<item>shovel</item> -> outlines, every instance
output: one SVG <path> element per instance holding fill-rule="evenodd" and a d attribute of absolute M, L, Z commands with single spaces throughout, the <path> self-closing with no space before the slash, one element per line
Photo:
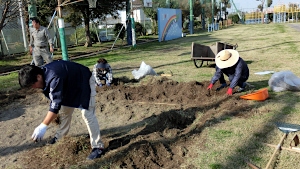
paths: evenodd
<path fill-rule="evenodd" d="M 281 139 L 273 153 L 270 159 L 265 168 L 266 169 L 268 169 L 270 166 L 272 161 L 276 154 L 279 149 L 281 149 L 282 144 L 284 140 L 290 132 L 293 132 L 300 131 L 300 125 L 293 124 L 287 123 L 275 123 L 275 124 L 278 128 L 278 129 L 284 133 L 284 134 L 281 138 Z M 245 160 L 250 167 L 254 169 L 255 169 L 259 168 L 249 162 Z"/>

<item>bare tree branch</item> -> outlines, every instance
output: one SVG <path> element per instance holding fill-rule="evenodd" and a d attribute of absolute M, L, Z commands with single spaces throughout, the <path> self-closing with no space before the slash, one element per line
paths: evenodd
<path fill-rule="evenodd" d="M 5 0 L 1 0 L 0 3 L 0 12 L 2 12 L 2 17 L 0 19 L 0 31 L 10 22 L 15 21 L 19 16 L 20 18 L 20 13 L 19 8 L 20 10 L 19 3 L 21 1 L 22 3 L 22 7 L 24 12 L 24 8 L 27 3 L 26 0 Z"/>

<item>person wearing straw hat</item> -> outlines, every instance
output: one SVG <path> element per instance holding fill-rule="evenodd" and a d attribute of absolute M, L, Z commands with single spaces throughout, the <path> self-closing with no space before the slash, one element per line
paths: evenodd
<path fill-rule="evenodd" d="M 215 83 L 219 80 L 222 85 L 216 89 L 219 90 L 228 86 L 227 85 L 223 74 L 227 75 L 229 77 L 230 85 L 229 90 L 228 88 L 227 93 L 228 95 L 232 95 L 232 91 L 236 86 L 240 86 L 240 88 L 236 91 L 240 92 L 244 91 L 246 86 L 246 82 L 249 76 L 249 70 L 247 64 L 243 59 L 239 57 L 239 55 L 238 51 L 231 49 L 226 49 L 221 51 L 217 54 L 215 58 L 216 66 L 216 71 L 214 76 L 213 76 L 211 80 L 211 84 L 208 86 L 207 90 L 211 89 Z"/>

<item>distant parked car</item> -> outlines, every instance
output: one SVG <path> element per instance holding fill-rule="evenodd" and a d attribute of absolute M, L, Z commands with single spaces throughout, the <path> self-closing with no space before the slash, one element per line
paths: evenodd
<path fill-rule="evenodd" d="M 114 40 L 115 37 L 114 32 L 109 30 L 110 31 L 103 31 L 99 32 L 99 38 L 101 42 L 104 42 Z"/>

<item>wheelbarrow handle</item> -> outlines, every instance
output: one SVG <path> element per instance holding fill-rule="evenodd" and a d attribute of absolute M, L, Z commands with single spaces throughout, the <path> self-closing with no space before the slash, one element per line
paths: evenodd
<path fill-rule="evenodd" d="M 277 147 L 273 153 L 268 163 L 267 164 L 266 168 L 264 169 L 268 169 L 270 167 L 271 163 L 277 152 L 281 147 L 284 140 L 287 136 L 287 132 L 286 134 L 285 132 L 280 141 L 281 142 L 279 142 Z"/>

